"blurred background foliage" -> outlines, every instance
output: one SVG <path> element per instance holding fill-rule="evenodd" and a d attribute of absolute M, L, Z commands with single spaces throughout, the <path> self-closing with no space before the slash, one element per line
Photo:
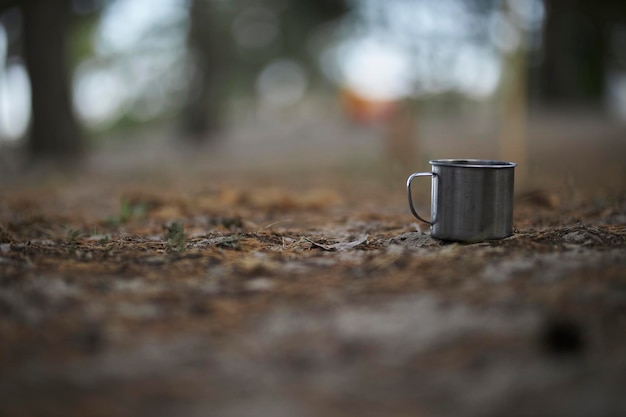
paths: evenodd
<path fill-rule="evenodd" d="M 75 157 L 84 151 L 86 142 L 125 128 L 166 122 L 177 130 L 176 137 L 191 143 L 210 143 L 244 117 L 275 114 L 296 108 L 323 109 L 356 124 L 396 123 L 410 126 L 417 114 L 442 115 L 461 112 L 472 117 L 496 117 L 511 125 L 526 118 L 529 109 L 586 107 L 619 120 L 626 120 L 626 1 L 615 0 L 289 0 L 0 0 L 0 143 L 4 146 L 22 146 L 33 156 Z"/>

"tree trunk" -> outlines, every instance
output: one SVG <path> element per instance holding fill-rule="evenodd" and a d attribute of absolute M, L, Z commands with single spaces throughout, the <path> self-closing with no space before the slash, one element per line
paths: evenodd
<path fill-rule="evenodd" d="M 608 47 L 610 28 L 616 25 L 622 25 L 626 20 L 626 2 L 621 0 L 585 1 L 555 0 L 545 0 L 547 14 L 544 30 L 544 60 L 538 72 L 541 98 L 546 104 L 574 103 L 579 104 L 601 104 L 606 93 L 605 78 L 609 61 Z"/>
<path fill-rule="evenodd" d="M 219 29 L 213 15 L 212 3 L 206 0 L 192 0 L 189 9 L 189 21 L 188 44 L 192 65 L 192 75 L 187 101 L 182 113 L 182 128 L 184 137 L 193 143 L 202 143 L 210 140 L 220 127 L 225 95 L 224 91 L 226 87 L 224 83 L 223 70 L 228 60 L 219 44 Z"/>
<path fill-rule="evenodd" d="M 34 158 L 48 157 L 67 160 L 83 152 L 83 143 L 71 104 L 68 66 L 66 52 L 66 38 L 71 16 L 71 2 L 67 0 L 27 0 L 22 3 L 24 29 L 24 55 L 30 79 L 32 94 L 32 121 L 28 139 L 29 151 Z"/>
<path fill-rule="evenodd" d="M 499 141 L 499 158 L 506 161 L 513 161 L 518 164 L 515 175 L 515 183 L 518 190 L 526 185 L 529 161 L 528 154 L 527 131 L 527 118 L 528 100 L 527 91 L 528 87 L 527 72 L 527 45 L 523 42 L 513 50 L 505 54 L 503 67 L 504 71 L 501 89 L 501 129 Z M 527 39 L 527 34 L 524 29 L 518 28 L 521 40 Z M 502 8 L 503 13 L 507 14 L 511 13 L 507 3 L 503 3 Z"/>

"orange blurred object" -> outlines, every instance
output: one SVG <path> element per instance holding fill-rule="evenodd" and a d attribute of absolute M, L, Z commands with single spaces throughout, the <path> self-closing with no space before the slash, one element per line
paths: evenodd
<path fill-rule="evenodd" d="M 366 97 L 349 88 L 342 88 L 339 92 L 342 109 L 352 121 L 365 124 L 376 123 L 388 121 L 392 116 L 397 106 L 397 101 L 376 99 Z"/>

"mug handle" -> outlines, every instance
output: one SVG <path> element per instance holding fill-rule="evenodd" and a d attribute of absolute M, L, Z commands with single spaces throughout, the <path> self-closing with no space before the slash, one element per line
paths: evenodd
<path fill-rule="evenodd" d="M 424 176 L 436 177 L 438 174 L 431 172 L 417 172 L 419 173 L 414 173 L 409 176 L 407 180 L 407 190 L 409 206 L 412 214 L 419 220 L 431 226 L 433 225 L 433 222 L 423 219 L 417 212 L 414 207 L 411 192 L 411 183 L 414 178 Z"/>

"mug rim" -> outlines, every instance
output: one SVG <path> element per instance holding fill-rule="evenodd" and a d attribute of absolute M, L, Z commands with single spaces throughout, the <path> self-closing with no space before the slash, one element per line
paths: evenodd
<path fill-rule="evenodd" d="M 433 166 L 463 167 L 472 168 L 512 168 L 518 165 L 513 162 L 494 160 L 470 159 L 435 159 L 428 162 Z"/>

